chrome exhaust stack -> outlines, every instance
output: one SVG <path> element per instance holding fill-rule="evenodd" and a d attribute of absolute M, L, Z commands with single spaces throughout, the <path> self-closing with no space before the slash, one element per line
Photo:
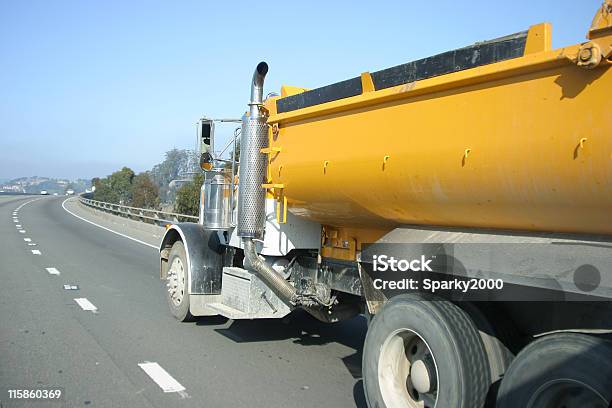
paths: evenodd
<path fill-rule="evenodd" d="M 267 159 L 260 149 L 268 147 L 268 128 L 265 115 L 262 108 L 263 88 L 264 79 L 269 66 L 264 62 L 259 62 L 253 75 L 251 87 L 251 99 L 249 103 L 249 115 L 242 116 L 241 149 L 239 177 L 238 218 L 238 237 L 259 239 L 263 237 L 265 222 L 265 191 L 262 185 L 266 182 L 267 172 Z"/>
<path fill-rule="evenodd" d="M 274 270 L 259 257 L 254 240 L 262 239 L 264 234 L 266 213 L 265 206 L 266 191 L 261 185 L 266 183 L 267 173 L 267 158 L 260 150 L 268 146 L 268 128 L 266 115 L 263 109 L 263 90 L 264 80 L 268 70 L 268 65 L 264 62 L 260 62 L 257 66 L 253 75 L 251 86 L 251 96 L 249 104 L 249 114 L 242 117 L 241 150 L 239 177 L 238 217 L 237 233 L 242 239 L 244 244 L 245 266 L 253 271 L 285 302 L 295 305 L 297 297 L 296 289 L 281 275 Z"/>
<path fill-rule="evenodd" d="M 252 80 L 251 91 L 251 96 L 249 105 L 250 109 L 250 117 L 255 118 L 260 117 L 261 113 L 260 107 L 262 106 L 263 102 L 263 88 L 265 77 L 268 71 L 268 67 L 267 63 L 262 61 L 257 66 L 254 72 Z"/>

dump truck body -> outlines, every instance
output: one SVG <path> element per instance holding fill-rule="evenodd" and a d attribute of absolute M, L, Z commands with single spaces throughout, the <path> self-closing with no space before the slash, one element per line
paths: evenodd
<path fill-rule="evenodd" d="M 550 25 L 534 26 L 526 36 L 523 55 L 413 82 L 409 69 L 394 87 L 386 87 L 382 79 L 372 82 L 373 88 L 367 89 L 368 83 L 376 75 L 366 73 L 354 80 L 361 82 L 361 94 L 320 103 L 330 98 L 307 96 L 301 108 L 288 110 L 285 100 L 300 98 L 300 94 L 269 101 L 270 118 L 274 130 L 269 144 L 277 149 L 270 158 L 270 181 L 287 200 L 290 211 L 330 226 L 391 228 L 401 224 L 410 224 L 581 233 L 611 234 L 612 192 L 612 98 L 612 70 L 606 65 L 590 70 L 579 67 L 573 59 L 581 45 L 550 50 Z M 432 57 L 430 70 L 447 59 L 454 59 L 456 53 L 445 53 L 439 60 Z M 345 86 L 338 86 L 337 97 Z M 514 42 L 510 39 L 499 44 Z"/>

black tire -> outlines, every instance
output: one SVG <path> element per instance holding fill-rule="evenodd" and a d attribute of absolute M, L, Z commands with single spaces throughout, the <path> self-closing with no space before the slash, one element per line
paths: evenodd
<path fill-rule="evenodd" d="M 416 398 L 409 399 L 412 391 L 403 390 L 402 386 L 413 381 L 408 377 L 393 375 L 387 377 L 382 387 L 379 373 L 391 372 L 384 369 L 387 358 L 387 350 L 399 332 L 406 330 L 410 333 L 415 333 L 426 345 L 433 357 L 435 369 L 427 372 L 437 372 L 437 377 L 431 383 L 436 383 L 434 395 L 436 408 L 478 408 L 483 406 L 490 383 L 489 366 L 484 348 L 476 327 L 465 311 L 448 301 L 412 294 L 394 297 L 376 314 L 367 332 L 362 363 L 365 396 L 369 407 L 374 408 L 390 407 L 397 405 L 409 407 Z M 435 408 L 430 399 L 425 405 L 430 408 Z M 395 372 L 407 372 L 394 367 Z M 397 388 L 389 387 L 390 382 Z M 423 394 L 415 394 L 424 399 Z"/>
<path fill-rule="evenodd" d="M 491 382 L 487 396 L 485 407 L 495 407 L 495 403 L 499 387 L 504 374 L 515 357 L 509 346 L 517 342 L 515 338 L 516 328 L 514 328 L 508 317 L 499 311 L 493 308 L 494 306 L 490 304 L 483 305 L 484 311 L 473 303 L 469 302 L 461 302 L 457 305 L 464 309 L 473 321 L 476 326 L 483 344 L 487 357 L 489 365 Z"/>
<path fill-rule="evenodd" d="M 503 375 L 513 360 L 514 356 L 510 349 L 505 345 L 501 336 L 496 327 L 494 327 L 490 320 L 478 307 L 471 303 L 467 302 L 461 302 L 460 307 L 465 310 L 473 321 L 478 331 L 487 355 L 490 369 L 491 381 L 495 382 L 502 378 Z"/>
<path fill-rule="evenodd" d="M 545 408 L 565 406 L 569 408 L 575 406 L 592 408 L 607 407 L 612 403 L 612 347 L 609 341 L 594 336 L 572 333 L 559 333 L 546 336 L 531 343 L 519 353 L 504 376 L 499 390 L 497 404 L 497 408 L 511 408 L 518 407 Z M 581 398 L 588 398 L 587 387 L 581 391 L 568 389 L 560 390 L 564 383 L 573 387 L 580 383 L 585 385 L 600 396 L 592 395 L 594 401 L 588 402 Z M 600 403 L 595 402 L 598 398 L 602 398 Z"/>
<path fill-rule="evenodd" d="M 183 322 L 194 321 L 194 316 L 190 313 L 189 292 L 189 274 L 187 270 L 188 266 L 185 248 L 181 241 L 176 241 L 172 247 L 168 259 L 169 269 L 173 264 L 177 257 L 184 266 L 184 293 L 182 294 L 181 301 L 177 304 L 172 298 L 169 290 L 166 290 L 166 297 L 171 314 L 178 320 Z"/>

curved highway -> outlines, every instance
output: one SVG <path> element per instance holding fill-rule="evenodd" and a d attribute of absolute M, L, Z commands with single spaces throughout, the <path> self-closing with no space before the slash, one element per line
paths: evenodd
<path fill-rule="evenodd" d="M 218 318 L 202 318 L 194 323 L 179 323 L 170 316 L 164 296 L 165 284 L 160 281 L 157 248 L 159 232 L 135 229 L 130 223 L 105 218 L 82 208 L 75 198 L 26 196 L 0 196 L 1 271 L 0 302 L 0 406 L 131 407 L 346 407 L 365 406 L 360 376 L 361 351 L 366 329 L 365 319 L 359 318 L 333 325 L 322 324 L 300 312 L 284 320 L 234 321 Z M 42 404 L 7 399 L 7 389 L 30 389 L 50 386 L 63 388 L 65 399 L 59 402 Z"/>

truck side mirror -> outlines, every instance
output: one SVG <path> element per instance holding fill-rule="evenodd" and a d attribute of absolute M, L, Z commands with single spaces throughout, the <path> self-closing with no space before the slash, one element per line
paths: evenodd
<path fill-rule="evenodd" d="M 200 156 L 200 166 L 202 170 L 207 171 L 213 168 L 214 162 L 214 121 L 203 117 L 198 124 L 198 132 Z"/>
<path fill-rule="evenodd" d="M 202 152 L 200 156 L 200 160 L 199 165 L 200 163 L 200 168 L 204 171 L 210 171 L 214 166 L 214 159 L 212 155 L 208 152 Z"/>

